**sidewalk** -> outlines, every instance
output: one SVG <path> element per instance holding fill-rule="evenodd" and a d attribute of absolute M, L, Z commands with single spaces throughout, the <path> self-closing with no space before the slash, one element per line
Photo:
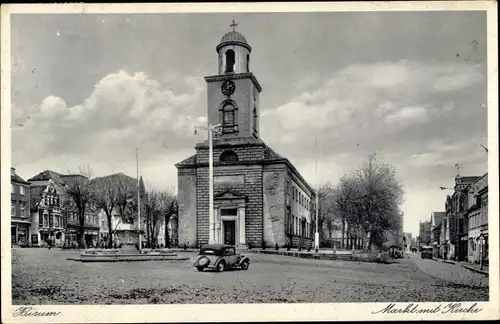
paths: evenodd
<path fill-rule="evenodd" d="M 441 262 L 455 265 L 459 265 L 471 271 L 472 271 L 483 274 L 484 275 L 489 276 L 489 267 L 484 265 L 482 270 L 480 269 L 480 265 L 478 264 L 461 261 L 445 260 L 441 259 L 433 258 L 434 261 L 441 261 Z"/>

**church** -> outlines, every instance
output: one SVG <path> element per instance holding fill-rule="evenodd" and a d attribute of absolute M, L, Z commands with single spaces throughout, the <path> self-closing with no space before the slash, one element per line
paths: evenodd
<path fill-rule="evenodd" d="M 208 125 L 216 125 L 213 137 L 213 214 L 209 213 L 210 204 L 209 181 L 209 144 L 208 140 L 195 145 L 196 153 L 175 165 L 178 173 L 178 242 L 179 246 L 197 247 L 209 243 L 231 244 L 240 247 L 261 247 L 263 243 L 266 247 L 287 246 L 308 248 L 314 244 L 315 222 L 315 191 L 304 179 L 290 161 L 273 151 L 260 137 L 260 116 L 259 99 L 262 88 L 250 67 L 251 47 L 243 35 L 235 30 L 236 25 L 233 20 L 232 30 L 224 35 L 216 48 L 218 59 L 218 74 L 205 77 L 207 84 L 207 113 Z"/>

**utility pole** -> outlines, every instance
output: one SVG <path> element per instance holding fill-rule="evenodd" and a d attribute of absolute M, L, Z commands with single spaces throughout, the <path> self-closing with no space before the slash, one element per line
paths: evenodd
<path fill-rule="evenodd" d="M 138 237 L 139 253 L 140 253 L 142 249 L 141 230 L 141 213 L 140 196 L 140 192 L 139 175 L 139 171 L 138 152 L 138 148 L 136 148 L 136 153 L 137 181 L 137 191 L 138 211 Z"/>
<path fill-rule="evenodd" d="M 315 174 L 317 183 L 317 187 L 315 201 L 315 212 L 316 216 L 315 229 L 315 251 L 318 252 L 319 250 L 319 184 L 318 179 L 319 181 L 317 166 L 317 138 L 315 141 Z"/>

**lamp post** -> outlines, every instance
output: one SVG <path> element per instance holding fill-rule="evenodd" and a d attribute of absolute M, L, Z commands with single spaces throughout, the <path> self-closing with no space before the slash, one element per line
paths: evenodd
<path fill-rule="evenodd" d="M 217 234 L 217 230 L 220 226 L 219 222 L 216 222 L 214 218 L 214 207 L 213 184 L 213 133 L 219 134 L 221 125 L 220 124 L 214 125 L 209 124 L 206 126 L 194 126 L 194 130 L 195 136 L 197 133 L 197 129 L 202 129 L 207 130 L 208 134 L 209 154 L 209 243 L 212 244 L 218 243 L 219 239 Z"/>
<path fill-rule="evenodd" d="M 316 217 L 315 228 L 315 241 L 314 239 L 315 252 L 318 253 L 319 249 L 319 183 L 317 183 L 317 187 L 315 201 L 315 213 Z M 316 181 L 318 181 L 317 162 L 317 140 L 315 140 L 315 171 Z"/>

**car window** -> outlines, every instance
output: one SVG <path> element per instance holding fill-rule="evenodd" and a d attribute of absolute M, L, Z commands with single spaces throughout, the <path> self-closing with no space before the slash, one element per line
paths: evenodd
<path fill-rule="evenodd" d="M 224 255 L 234 255 L 235 253 L 234 248 L 226 248 L 224 251 Z"/>

